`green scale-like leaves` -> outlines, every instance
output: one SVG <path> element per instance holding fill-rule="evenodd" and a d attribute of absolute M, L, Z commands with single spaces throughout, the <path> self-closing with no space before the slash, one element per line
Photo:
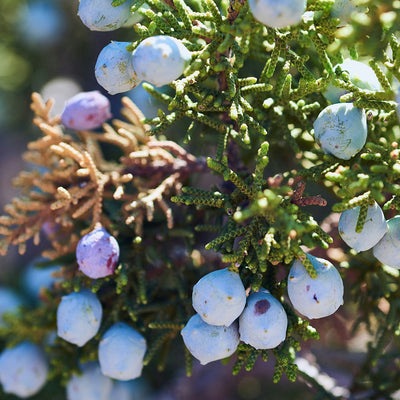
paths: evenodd
<path fill-rule="evenodd" d="M 181 174 L 171 198 L 174 226 L 167 229 L 161 216 L 144 222 L 142 232 L 135 237 L 122 220 L 119 205 L 113 213 L 104 210 L 104 217 L 124 239 L 123 259 L 112 277 L 92 281 L 74 272 L 71 259 L 67 263 L 66 278 L 56 295 L 89 286 L 110 307 L 106 309 L 101 331 L 82 357 L 70 346 L 57 340 L 51 361 L 54 366 L 52 377 L 68 378 L 73 370 L 72 360 L 96 360 L 96 342 L 107 327 L 119 320 L 128 321 L 147 337 L 149 345 L 143 364 L 163 370 L 171 346 L 178 345 L 188 376 L 192 374 L 193 358 L 183 345 L 179 332 L 193 313 L 191 298 L 193 285 L 206 273 L 227 264 L 229 269 L 239 273 L 247 292 L 267 288 L 283 305 L 288 316 L 287 338 L 274 350 L 258 350 L 241 342 L 233 359 L 233 374 L 252 370 L 258 359 L 275 363 L 272 381 L 277 383 L 284 374 L 292 382 L 299 376 L 310 383 L 323 398 L 337 398 L 314 377 L 297 367 L 295 359 L 303 341 L 320 338 L 317 330 L 297 315 L 287 298 L 287 276 L 292 263 L 300 259 L 311 278 L 316 278 L 316 272 L 306 253 L 313 250 L 335 255 L 343 273 L 351 272 L 351 295 L 359 311 L 355 329 L 362 324 L 371 332 L 372 339 L 354 385 L 375 398 L 390 398 L 399 382 L 398 351 L 391 353 L 389 344 L 398 350 L 400 331 L 398 324 L 400 308 L 398 270 L 378 264 L 370 252 L 363 254 L 338 249 L 332 238 L 335 229 L 324 232 L 319 223 L 333 211 L 340 212 L 360 206 L 355 232 L 362 232 L 369 204 L 379 202 L 389 217 L 400 211 L 400 165 L 398 145 L 400 136 L 394 79 L 400 80 L 399 1 L 362 0 L 368 12 L 351 14 L 348 25 L 339 27 L 340 20 L 331 16 L 335 0 L 307 0 L 307 13 L 297 25 L 281 29 L 264 26 L 252 14 L 248 1 L 180 0 L 137 0 L 130 10 L 136 13 L 145 2 L 150 8 L 139 10 L 144 19 L 132 28 L 132 52 L 144 38 L 155 35 L 170 35 L 182 41 L 193 57 L 180 78 L 161 90 L 145 82 L 142 87 L 163 107 L 154 117 L 145 120 L 147 134 L 185 143 L 196 157 L 207 157 L 207 168 Z M 323 153 L 314 140 L 313 122 L 329 103 L 324 94 L 330 84 L 345 91 L 340 100 L 365 110 L 368 122 L 368 139 L 364 147 L 351 160 L 342 160 Z M 39 342 L 55 327 L 55 298 L 49 295 L 40 309 L 9 321 L 0 333 L 12 344 L 35 336 Z M 360 88 L 338 65 L 349 57 L 369 62 L 381 86 L 379 91 Z M 9 233 L 10 220 L 3 217 L 3 232 Z M 181 246 L 174 257 L 169 252 L 177 243 Z M 113 0 L 114 7 L 123 4 L 125 0 Z M 156 173 L 168 175 L 161 167 Z"/>

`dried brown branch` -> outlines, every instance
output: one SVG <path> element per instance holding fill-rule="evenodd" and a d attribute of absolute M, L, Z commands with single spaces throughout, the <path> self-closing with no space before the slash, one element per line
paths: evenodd
<path fill-rule="evenodd" d="M 327 205 L 327 201 L 319 195 L 316 196 L 304 197 L 303 196 L 306 184 L 304 181 L 299 181 L 301 182 L 298 182 L 295 190 L 292 196 L 291 202 L 299 206 L 316 205 L 322 206 L 326 206 Z"/>
<path fill-rule="evenodd" d="M 230 22 L 232 24 L 236 19 L 239 13 L 240 9 L 246 2 L 246 0 L 230 0 L 230 5 L 228 9 L 228 13 L 227 18 Z"/>
<path fill-rule="evenodd" d="M 103 202 L 105 198 L 113 198 L 121 202 L 121 209 L 125 216 L 127 223 L 135 222 L 135 234 L 142 234 L 144 217 L 151 221 L 158 208 L 166 217 L 168 227 L 173 228 L 172 212 L 167 200 L 167 196 L 179 193 L 183 182 L 192 172 L 201 172 L 206 170 L 206 160 L 198 159 L 173 142 L 163 141 L 148 137 L 146 133 L 149 127 L 142 122 L 144 118 L 141 112 L 129 98 L 122 98 L 123 108 L 121 112 L 127 121 L 113 120 L 113 126 L 104 123 L 102 133 L 86 131 L 79 131 L 76 136 L 65 134 L 59 122 L 59 118 L 50 118 L 52 101 L 44 102 L 39 94 L 33 93 L 31 109 L 35 112 L 34 122 L 42 132 L 42 137 L 28 144 L 28 150 L 23 157 L 40 168 L 34 170 L 21 172 L 13 183 L 21 189 L 22 196 L 13 200 L 4 209 L 6 215 L 0 217 L 0 250 L 3 255 L 10 245 L 18 245 L 20 253 L 25 251 L 26 241 L 32 239 L 35 244 L 39 243 L 43 225 L 52 226 L 51 234 L 46 233 L 53 248 L 45 253 L 48 257 L 54 258 L 73 251 L 79 239 L 74 233 L 75 220 L 85 221 L 86 228 L 80 233 L 83 234 L 99 224 L 110 230 L 113 222 L 103 211 Z M 118 160 L 106 160 L 101 150 L 100 142 L 110 143 L 122 150 L 123 156 Z"/>

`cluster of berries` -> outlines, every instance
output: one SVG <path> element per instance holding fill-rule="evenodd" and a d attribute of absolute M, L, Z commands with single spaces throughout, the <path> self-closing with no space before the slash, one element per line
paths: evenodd
<path fill-rule="evenodd" d="M 142 374 L 143 361 L 147 346 L 145 338 L 131 326 L 123 322 L 117 322 L 104 333 L 99 342 L 98 351 L 98 365 L 83 366 L 83 376 L 73 376 L 67 386 L 68 400 L 81 400 L 93 397 L 95 392 L 100 390 L 96 382 L 97 378 L 105 388 L 101 389 L 102 396 L 111 391 L 111 378 L 121 381 L 133 380 Z M 57 309 L 57 335 L 65 340 L 78 346 L 83 346 L 98 333 L 102 319 L 102 306 L 96 294 L 87 289 L 83 289 L 78 292 L 71 293 L 63 297 Z M 76 255 L 79 268 L 84 274 L 93 279 L 113 275 L 119 259 L 119 246 L 117 240 L 106 231 L 103 227 L 99 226 L 81 238 L 77 246 Z M 87 386 L 87 381 L 93 382 Z M 105 399 L 112 398 L 107 395 Z M 90 397 L 87 397 L 90 390 Z"/>
<path fill-rule="evenodd" d="M 374 256 L 382 263 L 395 268 L 400 269 L 400 216 L 396 216 L 388 220 L 386 220 L 382 210 L 375 201 L 374 204 L 369 206 L 367 212 L 363 228 L 360 232 L 356 232 L 356 226 L 360 211 L 360 207 L 356 207 L 345 211 L 341 214 L 338 227 L 340 236 L 346 244 L 358 252 L 372 249 Z"/>
<path fill-rule="evenodd" d="M 128 380 L 136 378 L 140 376 L 142 371 L 144 355 L 147 347 L 146 342 L 143 336 L 133 328 L 127 324 L 122 322 L 118 322 L 110 327 L 103 335 L 99 343 L 98 354 L 100 367 L 103 375 L 120 380 Z M 83 289 L 78 292 L 74 292 L 63 297 L 57 309 L 57 333 L 59 337 L 80 347 L 84 345 L 97 334 L 101 324 L 102 318 L 102 306 L 96 295 L 88 289 Z"/>
<path fill-rule="evenodd" d="M 95 73 L 98 83 L 111 94 L 122 93 L 134 88 L 142 81 L 146 81 L 158 87 L 168 84 L 179 77 L 188 65 L 191 59 L 191 53 L 178 39 L 165 35 L 145 38 L 133 52 L 126 50 L 130 43 L 113 41 L 100 52 L 95 67 Z M 80 2 L 78 14 L 84 24 L 92 30 L 97 31 L 110 31 L 120 28 L 130 21 L 133 16 L 130 11 L 133 1 L 127 1 L 118 6 L 113 7 L 110 0 L 81 0 Z"/>
<path fill-rule="evenodd" d="M 181 332 L 185 344 L 193 356 L 204 364 L 227 357 L 235 352 L 240 340 L 258 349 L 273 349 L 285 339 L 288 321 L 283 305 L 265 289 L 247 294 L 239 275 L 226 268 L 205 275 L 193 288 L 193 307 L 197 313 L 188 322 Z M 97 81 L 111 94 L 128 91 L 144 81 L 160 86 L 170 83 L 181 75 L 191 60 L 191 53 L 179 40 L 165 35 L 146 38 L 132 53 L 127 50 L 129 42 L 112 42 L 100 52 L 95 68 Z M 81 400 L 91 398 L 111 398 L 118 385 L 111 380 L 124 381 L 139 377 L 142 372 L 143 360 L 147 347 L 145 338 L 132 327 L 121 321 L 108 328 L 100 340 L 98 350 L 99 362 L 82 365 L 82 376 L 73 375 L 67 385 L 68 400 Z M 308 318 L 322 318 L 335 312 L 343 302 L 343 282 L 337 269 L 327 260 L 307 255 L 317 273 L 317 277 L 312 280 L 300 260 L 294 263 L 288 275 L 288 297 L 297 311 Z M 325 153 L 347 160 L 354 156 L 364 145 L 368 133 L 365 112 L 349 103 L 338 103 L 340 96 L 346 93 L 330 86 L 325 95 L 333 103 L 321 112 L 314 124 L 315 138 Z M 369 206 L 363 230 L 359 234 L 355 231 L 360 207 L 343 212 L 339 222 L 339 231 L 344 241 L 358 252 L 373 248 L 374 255 L 383 263 L 400 268 L 400 215 L 386 222 L 381 208 L 376 204 Z M 40 347 L 29 342 L 23 342 L 13 348 L 4 350 L 0 357 L 0 380 L 5 391 L 23 397 L 28 397 L 38 392 L 47 380 L 48 362 Z M 60 338 L 82 347 L 98 333 L 102 320 L 102 306 L 96 294 L 86 289 L 63 296 L 57 310 L 57 333 Z M 102 227 L 97 227 L 81 239 L 75 251 L 80 270 L 91 279 L 113 275 L 119 259 L 119 243 Z M 77 94 L 67 102 L 61 120 L 66 127 L 77 130 L 96 129 L 111 117 L 109 100 L 97 91 Z M 79 15 L 84 24 L 92 30 L 109 31 L 123 27 L 131 17 L 131 0 L 113 8 L 110 0 L 80 0 Z M 257 20 L 270 27 L 279 28 L 300 23 L 306 8 L 306 0 L 249 0 L 250 9 Z M 347 60 L 339 67 L 348 73 L 350 81 L 362 89 L 380 90 L 380 84 L 371 68 L 352 60 Z M 356 10 L 351 0 L 336 2 L 332 16 L 341 17 L 339 10 L 346 8 Z"/>
<path fill-rule="evenodd" d="M 131 13 L 130 9 L 135 1 L 129 0 L 118 6 L 113 7 L 110 0 L 80 0 L 78 15 L 86 26 L 93 31 L 112 31 L 122 27 L 132 25 L 140 20 L 140 16 Z M 255 19 L 267 26 L 274 28 L 283 28 L 300 23 L 306 9 L 307 4 L 307 0 L 249 0 L 249 7 Z M 357 0 L 335 0 L 331 13 L 332 17 L 340 19 L 340 27 L 350 22 L 351 15 L 356 12 L 361 12 L 366 8 Z"/>
<path fill-rule="evenodd" d="M 147 347 L 145 338 L 132 327 L 123 322 L 118 322 L 109 328 L 101 337 L 98 348 L 99 364 L 82 366 L 82 375 L 72 377 L 67 385 L 67 400 L 86 400 L 90 398 L 109 399 L 113 391 L 122 392 L 126 388 L 111 380 L 124 381 L 132 380 L 140 376 L 143 368 L 143 360 Z M 38 345 L 28 342 L 23 342 L 13 348 L 7 349 L 0 354 L 0 381 L 5 392 L 14 394 L 20 397 L 28 397 L 38 392 L 47 381 L 48 362 L 44 353 Z M 86 289 L 63 296 L 57 310 L 57 336 L 80 347 L 84 345 L 98 333 L 101 324 L 103 309 L 97 295 Z M 80 270 L 88 276 L 94 279 L 110 275 L 114 272 L 119 258 L 119 247 L 117 241 L 103 227 L 97 227 L 82 238 L 75 249 Z M 48 269 L 37 277 L 29 270 L 29 276 L 34 277 L 35 284 L 32 290 L 38 293 L 36 286 L 48 286 L 53 284 L 57 278 L 49 277 L 49 273 L 60 269 L 55 267 Z M 5 288 L 0 294 L 4 300 L 2 304 L 5 312 L 15 311 L 22 301 Z"/>
<path fill-rule="evenodd" d="M 314 131 L 315 139 L 326 154 L 331 154 L 340 159 L 348 160 L 360 151 L 366 142 L 367 134 L 367 124 L 364 110 L 354 107 L 352 103 L 339 103 L 341 96 L 348 92 L 330 85 L 325 93 L 325 97 L 333 104 L 325 108 L 319 115 L 314 123 Z M 400 216 L 395 217 L 386 221 L 383 211 L 375 201 L 368 208 L 362 232 L 356 232 L 356 227 L 360 211 L 360 206 L 344 211 L 340 216 L 338 229 L 341 237 L 348 246 L 358 252 L 372 249 L 375 257 L 382 263 L 400 269 Z M 349 59 L 346 60 L 334 68 L 346 73 L 350 82 L 361 89 L 376 91 L 383 90 L 372 68 L 361 62 Z M 353 11 L 357 10 L 357 5 L 351 2 L 337 1 L 340 3 Z"/>
<path fill-rule="evenodd" d="M 143 366 L 143 360 L 147 347 L 145 338 L 132 327 L 121 321 L 111 326 L 103 335 L 100 340 L 98 350 L 99 367 L 103 376 L 122 381 L 134 379 L 141 375 Z M 96 294 L 87 289 L 83 289 L 78 292 L 71 293 L 63 297 L 57 309 L 57 333 L 59 337 L 78 346 L 83 346 L 98 333 L 102 319 L 102 306 Z M 86 275 L 93 279 L 104 277 L 113 274 L 119 259 L 119 246 L 117 240 L 102 227 L 97 227 L 81 238 L 77 246 L 76 255 L 80 270 Z M 68 398 L 71 400 L 84 399 L 83 394 L 85 389 L 81 383 L 82 377 L 73 377 L 70 383 L 71 387 L 67 392 L 79 393 Z M 89 368 L 88 379 L 92 379 L 92 374 L 98 374 L 97 369 Z"/>
<path fill-rule="evenodd" d="M 95 73 L 98 83 L 111 94 L 122 93 L 134 88 L 142 81 L 146 81 L 158 87 L 168 84 L 179 77 L 188 65 L 191 59 L 191 54 L 182 42 L 173 37 L 166 35 L 145 38 L 133 52 L 126 50 L 131 43 L 113 41 L 100 52 L 95 67 Z M 132 2 L 128 1 L 114 8 L 109 0 L 81 0 L 80 2 L 78 14 L 84 24 L 90 29 L 96 31 L 110 31 L 118 29 L 128 23 L 135 16 L 131 14 L 130 9 Z M 278 2 L 274 0 L 250 0 L 249 4 L 251 12 L 258 21 L 270 27 L 281 28 L 297 24 L 301 21 L 306 9 L 306 0 L 282 0 Z M 357 6 L 353 4 L 354 0 L 343 0 L 340 5 L 333 7 L 332 16 L 346 19 L 353 12 L 358 10 Z M 348 15 L 342 12 L 345 9 L 349 11 Z"/>
<path fill-rule="evenodd" d="M 177 39 L 173 37 L 165 35 L 160 35 L 144 39 L 132 53 L 127 50 L 128 42 L 112 42 L 101 51 L 98 57 L 95 68 L 95 75 L 99 84 L 111 94 L 115 94 L 125 92 L 135 87 L 142 81 L 146 81 L 158 87 L 168 84 L 179 77 L 188 65 L 191 59 L 191 54 L 187 48 Z"/>
<path fill-rule="evenodd" d="M 352 103 L 339 103 L 340 96 L 347 92 L 330 85 L 325 94 L 326 98 L 333 104 L 325 108 L 319 115 L 314 124 L 314 132 L 315 140 L 326 154 L 331 154 L 340 159 L 348 160 L 361 150 L 367 139 L 367 123 L 364 110 L 354 107 Z M 250 9 L 257 20 L 266 25 L 275 28 L 282 28 L 300 23 L 305 14 L 307 0 L 283 0 L 279 1 L 273 0 L 249 0 Z M 374 72 L 369 66 L 357 61 L 348 59 L 338 66 L 348 73 L 350 81 L 361 89 L 374 90 L 381 90 L 381 86 Z M 331 11 L 332 17 L 340 19 L 339 26 L 343 26 L 350 22 L 351 14 L 364 11 L 365 7 L 355 0 L 336 0 Z M 315 14 L 311 12 L 312 18 Z"/>
<path fill-rule="evenodd" d="M 286 313 L 280 301 L 273 297 L 268 290 L 262 289 L 257 292 L 252 292 L 246 297 L 246 291 L 238 273 L 225 268 L 210 273 L 200 279 L 193 289 L 192 300 L 193 307 L 197 313 L 188 322 L 181 332 L 185 344 L 190 353 L 204 365 L 210 362 L 225 358 L 231 355 L 235 352 L 240 341 L 248 344 L 257 349 L 271 349 L 277 347 L 286 337 L 287 326 L 288 322 Z M 316 279 L 311 278 L 300 261 L 296 261 L 291 268 L 288 279 L 288 294 L 294 308 L 299 312 L 309 318 L 320 318 L 330 315 L 336 311 L 343 302 L 343 283 L 339 273 L 333 265 L 326 260 L 307 255 L 318 273 Z"/>
<path fill-rule="evenodd" d="M 90 398 L 109 399 L 113 390 L 123 391 L 124 387 L 111 380 L 126 381 L 140 377 L 143 366 L 143 360 L 147 347 L 145 338 L 132 327 L 123 322 L 118 322 L 110 327 L 101 337 L 98 348 L 99 365 L 82 366 L 83 375 L 72 377 L 67 386 L 67 400 L 86 400 Z M 13 348 L 7 349 L 0 354 L 0 381 L 5 392 L 12 393 L 20 397 L 28 397 L 38 392 L 46 382 L 48 370 L 48 362 L 44 353 L 38 345 L 28 342 L 23 342 Z M 57 310 L 57 336 L 81 348 L 98 333 L 102 320 L 103 308 L 96 294 L 86 289 L 63 296 Z M 101 227 L 97 227 L 82 238 L 75 249 L 80 270 L 88 276 L 94 279 L 110 275 L 114 272 L 119 258 L 119 247 L 116 239 Z M 53 267 L 41 272 L 39 277 L 35 277 L 29 268 L 29 274 L 35 282 L 32 288 L 38 294 L 37 285 L 49 287 L 58 279 L 48 275 L 60 268 Z M 2 300 L 3 312 L 15 311 L 22 302 L 11 290 L 4 289 L 0 294 Z M 101 393 L 100 397 L 95 393 Z"/>

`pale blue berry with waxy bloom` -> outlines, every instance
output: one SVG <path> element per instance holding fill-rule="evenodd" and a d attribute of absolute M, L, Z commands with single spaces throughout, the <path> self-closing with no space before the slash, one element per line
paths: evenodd
<path fill-rule="evenodd" d="M 348 160 L 360 151 L 365 144 L 367 137 L 367 122 L 364 110 L 354 107 L 352 103 L 339 103 L 328 106 L 321 111 L 314 123 L 314 134 L 316 142 L 320 145 L 322 149 L 326 154 L 330 154 L 341 159 Z"/>
<path fill-rule="evenodd" d="M 127 46 L 132 43 L 126 42 L 121 42 L 113 41 L 103 48 L 98 57 L 95 67 L 95 76 L 99 84 L 112 95 L 125 92 L 130 90 L 137 86 L 140 82 L 133 68 L 131 61 L 132 53 L 127 50 Z"/>
<path fill-rule="evenodd" d="M 255 19 L 267 26 L 275 28 L 282 28 L 300 23 L 303 15 L 306 9 L 306 0 L 249 0 L 249 7 Z"/>
<path fill-rule="evenodd" d="M 130 9 L 133 1 L 129 0 L 118 6 L 114 7 L 112 5 L 112 0 L 80 0 L 78 14 L 83 23 L 92 31 L 112 31 L 117 29 L 124 25 L 131 16 Z"/>
<path fill-rule="evenodd" d="M 0 381 L 3 387 L 4 392 L 11 393 L 23 398 L 29 397 L 37 393 L 44 385 L 47 379 L 48 369 L 48 362 L 42 349 L 38 346 L 29 342 L 23 342 L 14 347 L 4 350 L 0 356 Z"/>
<path fill-rule="evenodd" d="M 281 303 L 271 295 L 269 291 L 265 289 L 261 289 L 260 291 L 251 293 L 247 299 L 247 303 L 245 308 L 239 319 L 239 331 L 241 340 L 257 349 L 271 349 L 276 347 L 285 339 L 286 335 L 288 321 L 286 313 Z"/>
<path fill-rule="evenodd" d="M 359 214 L 360 207 L 356 207 L 343 212 L 340 217 L 338 227 L 339 233 L 344 242 L 353 249 L 358 252 L 368 250 L 377 244 L 386 232 L 387 232 L 388 228 L 386 220 L 382 210 L 376 202 L 372 206 L 368 206 L 368 210 L 363 228 L 361 232 L 356 232 L 356 226 Z"/>
<path fill-rule="evenodd" d="M 100 367 L 97 362 L 90 362 L 81 366 L 82 375 L 73 374 L 66 386 L 67 400 L 109 400 L 114 398 L 110 397 L 113 385 L 113 381 L 108 377 L 104 376 L 101 372 Z"/>
<path fill-rule="evenodd" d="M 315 319 L 328 316 L 334 313 L 343 303 L 343 297 L 344 289 L 342 279 L 337 269 L 328 261 L 308 254 L 307 256 L 317 272 L 317 276 L 315 279 L 311 278 L 300 260 L 296 260 L 293 264 L 289 273 L 288 280 L 288 294 L 294 308 L 300 313 L 310 319 Z"/>
<path fill-rule="evenodd" d="M 102 126 L 102 124 L 112 117 L 110 109 L 110 101 L 98 91 L 91 91 L 89 92 L 81 92 L 71 98 L 66 102 L 65 107 L 61 115 L 61 120 L 64 126 L 71 129 L 78 130 L 91 130 Z"/>
<path fill-rule="evenodd" d="M 113 274 L 118 263 L 120 251 L 117 240 L 112 236 L 102 227 L 98 227 L 82 237 L 78 243 L 76 250 L 76 256 L 80 271 L 81 271 L 87 276 L 93 279 L 101 278 Z"/>
<path fill-rule="evenodd" d="M 378 91 L 382 90 L 380 83 L 374 72 L 372 68 L 366 64 L 362 62 L 350 59 L 345 59 L 343 63 L 336 66 L 335 68 L 340 67 L 341 71 L 347 73 L 350 81 L 356 86 L 361 89 L 369 90 L 374 91 Z M 331 103 L 339 103 L 341 96 L 348 92 L 344 89 L 339 88 L 330 84 L 327 89 L 324 95 Z"/>
<path fill-rule="evenodd" d="M 226 358 L 235 352 L 240 341 L 239 336 L 237 322 L 232 323 L 229 327 L 210 325 L 203 321 L 199 314 L 196 314 L 191 317 L 186 325 L 181 332 L 185 345 L 189 351 L 195 358 L 199 360 L 202 365 L 208 364 L 210 362 Z"/>
<path fill-rule="evenodd" d="M 373 253 L 376 258 L 382 263 L 395 268 L 400 269 L 400 216 L 395 216 L 395 217 L 387 221 L 388 226 L 388 230 L 382 238 L 373 248 Z"/>
<path fill-rule="evenodd" d="M 185 47 L 181 41 L 173 37 L 165 35 L 160 35 L 145 38 L 134 51 L 132 55 L 132 67 L 139 79 L 150 83 L 158 87 L 168 84 L 180 77 L 191 60 L 191 52 Z"/>
<path fill-rule="evenodd" d="M 147 346 L 145 338 L 137 331 L 132 327 L 125 323 L 119 322 L 110 327 L 105 333 L 101 339 L 99 345 L 98 354 L 101 370 L 103 374 L 112 378 L 120 380 L 129 380 L 137 378 L 141 375 L 143 367 L 143 361 Z"/>
<path fill-rule="evenodd" d="M 244 309 L 246 302 L 246 294 L 245 289 L 238 273 L 231 271 L 227 268 L 211 272 L 200 279 L 193 288 L 192 299 L 193 307 L 203 320 L 207 323 L 213 325 L 223 325 L 227 326 L 231 325 L 233 321 L 237 319 Z"/>
<path fill-rule="evenodd" d="M 57 310 L 57 332 L 58 336 L 71 343 L 81 346 L 85 344 L 97 334 L 101 323 L 102 315 L 102 306 L 95 293 L 84 288 L 83 290 L 63 296 Z"/>

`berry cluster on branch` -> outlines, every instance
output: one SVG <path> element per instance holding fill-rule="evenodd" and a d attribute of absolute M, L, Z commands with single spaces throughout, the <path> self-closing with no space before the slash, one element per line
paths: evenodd
<path fill-rule="evenodd" d="M 234 374 L 252 370 L 257 359 L 275 358 L 273 382 L 278 382 L 284 373 L 293 382 L 298 375 L 326 398 L 339 399 L 295 357 L 304 341 L 320 337 L 309 321 L 333 315 L 348 297 L 358 304 L 353 330 L 364 323 L 373 338 L 345 399 L 369 390 L 375 398 L 391 398 L 400 379 L 398 364 L 400 304 L 400 216 L 399 127 L 396 80 L 400 80 L 400 45 L 395 32 L 400 31 L 399 1 L 383 0 L 258 0 L 147 0 L 80 0 L 79 17 L 90 30 L 114 31 L 140 15 L 128 42 L 111 42 L 100 52 L 95 68 L 96 81 L 111 94 L 126 92 L 143 81 L 143 88 L 165 108 L 148 120 L 128 97 L 122 98 L 122 120 L 112 119 L 107 98 L 98 92 L 84 92 L 69 100 L 61 117 L 50 118 L 51 100 L 45 103 L 37 93 L 32 96 L 32 108 L 42 136 L 29 144 L 24 158 L 37 168 L 20 174 L 14 182 L 22 194 L 8 205 L 0 219 L 1 253 L 15 244 L 23 254 L 30 239 L 37 245 L 44 235 L 48 244 L 42 268 L 61 264 L 60 281 L 43 291 L 38 307 L 6 317 L 0 334 L 11 348 L 0 355 L 0 380 L 5 390 L 22 396 L 39 391 L 45 380 L 32 387 L 30 375 L 12 388 L 2 370 L 13 365 L 8 353 L 26 345 L 43 364 L 42 376 L 47 374 L 47 358 L 52 368 L 48 377 L 64 381 L 69 400 L 86 385 L 95 392 L 97 379 L 109 394 L 116 382 L 136 378 L 156 363 L 160 371 L 171 361 L 171 345 L 186 366 L 186 375 L 191 375 L 194 357 L 203 364 L 232 357 Z M 341 213 L 327 232 L 322 229 L 316 209 L 328 217 L 331 211 Z M 336 247 L 342 238 L 338 269 L 328 259 L 329 250 Z M 42 355 L 40 348 L 54 330 L 58 333 Z M 324 257 L 310 254 L 318 249 Z M 169 84 L 168 90 L 156 89 Z"/>

